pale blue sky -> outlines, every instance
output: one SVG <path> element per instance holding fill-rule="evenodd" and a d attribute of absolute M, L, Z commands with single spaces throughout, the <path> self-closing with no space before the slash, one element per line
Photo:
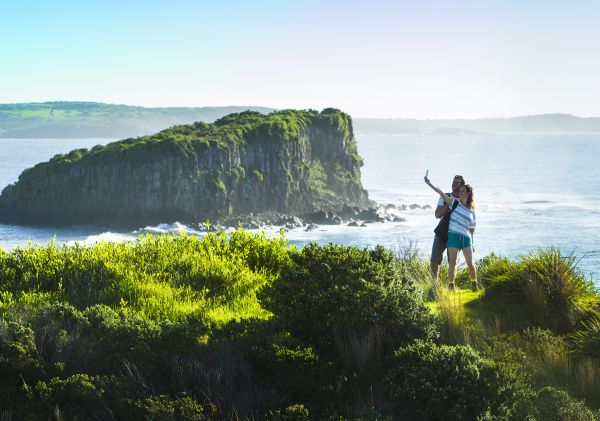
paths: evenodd
<path fill-rule="evenodd" d="M 392 117 L 445 118 L 505 116 L 559 112 L 600 117 L 600 2 L 590 1 L 326 1 L 150 1 L 49 1 L 7 0 L 0 3 L 0 103 L 58 100 L 83 100 L 149 106 L 261 105 L 282 108 L 311 108 L 338 107 L 356 117 Z"/>

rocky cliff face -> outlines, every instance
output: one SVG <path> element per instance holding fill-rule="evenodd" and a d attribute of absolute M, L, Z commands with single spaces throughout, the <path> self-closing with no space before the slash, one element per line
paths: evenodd
<path fill-rule="evenodd" d="M 168 221 L 195 222 L 220 219 L 242 214 L 274 211 L 300 215 L 323 209 L 335 209 L 344 205 L 365 206 L 369 201 L 360 181 L 361 160 L 357 153 L 350 117 L 338 110 L 328 109 L 320 113 L 313 111 L 283 111 L 264 115 L 252 112 L 228 115 L 212 124 L 199 123 L 171 128 L 152 136 L 126 140 L 88 150 L 76 150 L 24 171 L 16 183 L 5 188 L 0 197 L 0 219 L 24 223 L 41 224 L 90 224 L 134 227 Z"/>

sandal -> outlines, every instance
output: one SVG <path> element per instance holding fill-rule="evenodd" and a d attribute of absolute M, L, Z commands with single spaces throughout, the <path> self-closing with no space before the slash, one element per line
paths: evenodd
<path fill-rule="evenodd" d="M 448 285 L 448 289 L 451 290 L 455 290 L 455 284 L 454 282 L 450 282 Z"/>
<path fill-rule="evenodd" d="M 472 281 L 471 284 L 471 289 L 474 293 L 475 292 L 479 289 L 479 285 L 476 281 Z"/>

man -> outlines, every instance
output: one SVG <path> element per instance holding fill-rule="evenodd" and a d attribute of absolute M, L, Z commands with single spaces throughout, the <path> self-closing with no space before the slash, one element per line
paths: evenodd
<path fill-rule="evenodd" d="M 434 282 L 437 282 L 439 273 L 439 269 L 443 259 L 443 255 L 446 248 L 446 242 L 439 238 L 437 234 L 435 234 L 431 253 L 430 266 L 431 275 Z M 456 175 L 453 180 L 452 185 L 452 195 L 457 199 L 459 199 L 459 188 L 466 183 L 464 179 L 461 175 Z M 441 197 L 438 202 L 438 205 L 435 210 L 435 217 L 439 219 L 449 212 L 449 204 L 448 206 Z"/>

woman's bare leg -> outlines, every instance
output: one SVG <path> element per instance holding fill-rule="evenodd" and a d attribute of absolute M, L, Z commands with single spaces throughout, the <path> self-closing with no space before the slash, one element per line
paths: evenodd
<path fill-rule="evenodd" d="M 471 290 L 476 292 L 479 288 L 477 282 L 476 269 L 473 263 L 473 255 L 471 247 L 467 247 L 462 249 L 465 260 L 468 267 L 470 277 L 471 281 Z"/>
<path fill-rule="evenodd" d="M 448 277 L 449 285 L 453 288 L 454 284 L 456 273 L 456 267 L 457 261 L 458 249 L 453 247 L 447 247 L 448 255 Z"/>
<path fill-rule="evenodd" d="M 473 259 L 472 248 L 470 247 L 466 247 L 462 249 L 462 250 L 465 261 L 468 267 L 468 269 L 471 281 L 473 282 L 477 280 L 476 273 L 476 269 L 473 263 Z"/>

